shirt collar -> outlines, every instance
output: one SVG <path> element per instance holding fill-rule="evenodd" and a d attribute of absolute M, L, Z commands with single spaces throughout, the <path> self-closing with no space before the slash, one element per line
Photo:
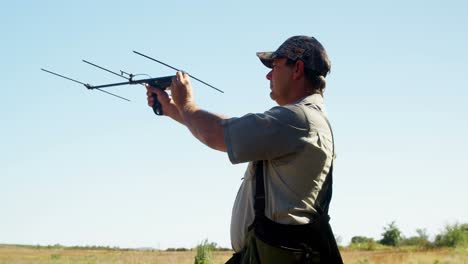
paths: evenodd
<path fill-rule="evenodd" d="M 325 109 L 324 100 L 321 94 L 312 94 L 296 101 L 294 104 L 300 103 L 309 104 L 315 105 L 320 108 L 321 111 L 325 112 Z"/>

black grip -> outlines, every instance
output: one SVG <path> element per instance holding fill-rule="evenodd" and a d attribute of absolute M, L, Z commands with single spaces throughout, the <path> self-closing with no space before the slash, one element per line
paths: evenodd
<path fill-rule="evenodd" d="M 158 100 L 157 94 L 153 93 L 152 94 L 153 101 L 153 105 L 152 107 L 155 114 L 160 116 L 163 115 L 163 111 L 161 103 Z"/>
<path fill-rule="evenodd" d="M 168 87 L 171 85 L 172 79 L 176 77 L 174 76 L 164 76 L 166 77 L 162 77 L 154 78 L 146 80 L 146 83 L 154 88 L 157 88 L 162 90 L 163 91 Z M 153 102 L 153 106 L 152 107 L 155 114 L 159 116 L 163 115 L 163 111 L 162 106 L 158 99 L 157 95 L 154 93 L 152 93 Z"/>
<path fill-rule="evenodd" d="M 153 112 L 157 115 L 163 115 L 162 106 L 158 99 L 158 95 L 154 93 L 151 94 L 151 95 L 153 98 Z"/>

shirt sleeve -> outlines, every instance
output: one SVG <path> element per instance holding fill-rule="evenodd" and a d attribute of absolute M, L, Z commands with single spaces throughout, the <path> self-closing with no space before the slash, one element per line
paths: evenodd
<path fill-rule="evenodd" d="M 296 105 L 288 105 L 275 107 L 263 113 L 255 114 L 248 114 L 242 117 L 236 118 L 231 118 L 223 121 L 224 135 L 224 139 L 229 157 L 230 161 L 234 164 L 250 161 L 259 160 L 271 160 L 297 151 L 303 148 L 304 144 L 303 138 L 307 137 L 309 130 L 308 121 L 302 109 Z"/>

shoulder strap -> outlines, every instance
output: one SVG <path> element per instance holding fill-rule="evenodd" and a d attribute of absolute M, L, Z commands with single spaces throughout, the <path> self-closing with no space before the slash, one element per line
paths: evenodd
<path fill-rule="evenodd" d="M 255 180 L 256 184 L 255 193 L 254 208 L 256 217 L 264 216 L 265 214 L 265 196 L 264 183 L 263 168 L 263 164 L 264 164 L 263 160 L 260 160 L 255 162 Z"/>

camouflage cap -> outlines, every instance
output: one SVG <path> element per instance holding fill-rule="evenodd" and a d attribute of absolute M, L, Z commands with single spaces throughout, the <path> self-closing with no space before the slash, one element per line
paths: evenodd
<path fill-rule="evenodd" d="M 303 60 L 305 68 L 317 73 L 319 75 L 326 76 L 330 70 L 331 64 L 328 58 L 328 56 L 324 48 L 318 40 L 313 37 L 305 36 L 294 36 L 287 39 L 275 52 L 257 52 L 257 55 L 263 64 L 268 68 L 272 68 L 272 63 L 275 58 L 287 58 L 294 61 Z"/>

